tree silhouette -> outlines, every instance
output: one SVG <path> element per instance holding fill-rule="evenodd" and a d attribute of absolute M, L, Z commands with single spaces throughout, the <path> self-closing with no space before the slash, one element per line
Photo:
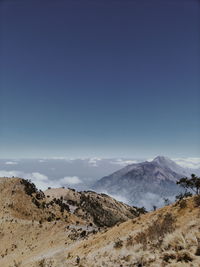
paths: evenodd
<path fill-rule="evenodd" d="M 195 194 L 199 195 L 200 193 L 200 178 L 195 175 L 196 174 L 191 174 L 191 178 L 186 178 L 188 177 L 181 178 L 178 182 L 177 180 L 177 184 L 178 184 L 187 190 L 188 189 L 192 190 Z"/>

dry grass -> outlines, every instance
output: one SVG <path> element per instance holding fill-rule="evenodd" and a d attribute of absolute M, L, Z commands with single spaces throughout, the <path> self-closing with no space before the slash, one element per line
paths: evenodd
<path fill-rule="evenodd" d="M 120 267 L 120 265 L 124 267 L 148 266 L 149 267 L 184 267 L 188 266 L 199 267 L 200 257 L 200 236 L 199 227 L 200 223 L 199 198 L 188 198 L 181 204 L 168 206 L 150 213 L 142 215 L 138 218 L 123 223 L 101 232 L 88 236 L 83 240 L 78 237 L 74 240 L 69 239 L 71 231 L 65 226 L 74 224 L 77 228 L 82 223 L 76 224 L 77 217 L 68 215 L 68 222 L 62 221 L 56 221 L 46 222 L 45 208 L 41 213 L 35 206 L 31 206 L 33 209 L 34 218 L 31 218 L 29 207 L 23 207 L 24 203 L 29 205 L 35 205 L 25 196 L 21 199 L 17 199 L 20 195 L 16 194 L 11 196 L 11 201 L 5 205 L 0 198 L 0 212 L 1 216 L 0 227 L 0 266 L 7 267 L 70 267 L 74 266 L 85 267 Z M 14 198 L 20 204 L 13 209 Z M 76 260 L 77 254 L 80 258 L 80 263 L 76 265 Z M 15 192 L 20 189 L 17 185 L 14 187 Z M 8 189 L 5 193 L 4 198 L 9 194 Z M 19 214 L 23 211 L 22 215 Z"/>

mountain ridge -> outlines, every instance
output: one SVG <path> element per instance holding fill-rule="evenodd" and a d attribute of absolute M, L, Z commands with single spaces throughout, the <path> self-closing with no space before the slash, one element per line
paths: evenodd
<path fill-rule="evenodd" d="M 159 156 L 151 161 L 147 161 L 139 163 L 135 163 L 127 166 L 115 172 L 110 175 L 104 177 L 99 180 L 94 184 L 93 189 L 99 192 L 106 192 L 107 194 L 114 195 L 119 194 L 127 199 L 127 203 L 137 206 L 141 206 L 143 203 L 146 208 L 150 209 L 153 205 L 157 205 L 161 206 L 164 202 L 163 199 L 167 198 L 171 199 L 182 190 L 176 185 L 176 181 L 185 176 L 190 174 L 182 167 L 177 164 L 173 161 L 168 158 L 161 156 Z M 160 203 L 157 203 L 159 199 Z"/>

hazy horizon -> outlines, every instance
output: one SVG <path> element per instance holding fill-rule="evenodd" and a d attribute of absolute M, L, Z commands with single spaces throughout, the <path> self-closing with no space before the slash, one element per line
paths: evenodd
<path fill-rule="evenodd" d="M 49 187 L 54 188 L 66 187 L 75 189 L 79 191 L 86 190 L 94 190 L 93 186 L 97 181 L 106 176 L 108 176 L 117 171 L 129 165 L 146 161 L 152 161 L 154 158 L 145 158 L 141 159 L 137 158 L 128 158 L 124 159 L 120 158 L 113 158 L 107 159 L 95 157 L 91 158 L 77 159 L 54 158 L 22 159 L 0 159 L 0 177 L 17 177 L 31 180 L 40 189 L 45 190 Z M 183 167 L 186 172 L 193 173 L 200 176 L 200 158 L 173 158 L 172 160 L 176 162 L 179 166 Z M 163 199 L 155 194 L 148 195 L 147 199 L 144 197 L 141 201 L 140 205 L 143 207 L 144 203 L 146 207 L 151 208 L 154 202 L 163 204 Z M 102 192 L 110 195 L 120 201 L 130 204 L 130 200 L 119 191 L 114 194 L 111 194 L 104 189 Z"/>

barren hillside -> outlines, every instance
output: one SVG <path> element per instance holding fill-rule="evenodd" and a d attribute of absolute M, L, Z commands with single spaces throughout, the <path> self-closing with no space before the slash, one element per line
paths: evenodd
<path fill-rule="evenodd" d="M 109 267 L 116 266 L 122 267 L 145 266 L 175 266 L 200 266 L 200 197 L 192 197 L 181 201 L 169 206 L 160 209 L 154 212 L 142 215 L 136 219 L 130 220 L 114 227 L 103 233 L 99 233 L 85 241 L 82 241 L 68 252 L 68 260 L 72 266 L 75 257 L 78 252 L 81 259 L 81 266 L 95 267 L 96 266 L 105 266 Z"/>
<path fill-rule="evenodd" d="M 116 266 L 121 267 L 148 266 L 152 267 L 177 266 L 200 266 L 200 197 L 187 198 L 153 212 L 133 217 L 120 224 L 120 220 L 112 227 L 100 227 L 95 224 L 93 214 L 95 210 L 91 203 L 94 202 L 102 216 L 101 224 L 105 220 L 105 226 L 107 222 L 106 215 L 113 217 L 123 213 L 127 215 L 131 208 L 108 197 L 91 192 L 79 192 L 69 189 L 50 189 L 44 193 L 36 191 L 29 193 L 35 190 L 31 185 L 24 180 L 17 178 L 12 179 L 6 178 L 0 178 L 0 214 L 1 218 L 0 225 L 0 266 L 7 267 L 69 267 L 73 266 L 88 267 L 111 267 Z M 80 199 L 84 194 L 84 202 Z M 138 215 L 139 211 L 133 208 Z M 86 212 L 84 207 L 89 207 Z"/>
<path fill-rule="evenodd" d="M 52 257 L 57 253 L 63 253 L 80 240 L 85 239 L 89 236 L 102 231 L 108 226 L 112 226 L 119 222 L 125 221 L 130 218 L 135 218 L 138 214 L 138 210 L 123 204 L 105 195 L 99 195 L 93 192 L 79 192 L 69 189 L 55 189 L 47 190 L 46 195 L 41 191 L 38 191 L 34 184 L 26 180 L 18 178 L 0 178 L 0 266 L 46 266 L 40 264 L 41 259 Z M 65 266 L 65 258 L 58 260 L 59 266 Z M 65 193 L 63 198 L 61 191 Z M 57 195 L 51 193 L 55 191 Z"/>

